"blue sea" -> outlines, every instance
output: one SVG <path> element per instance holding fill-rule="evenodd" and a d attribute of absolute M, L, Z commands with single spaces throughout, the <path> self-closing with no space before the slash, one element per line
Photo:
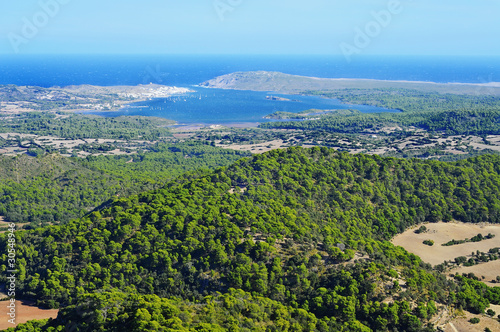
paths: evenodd
<path fill-rule="evenodd" d="M 153 83 L 186 87 L 196 91 L 178 99 L 158 99 L 134 105 L 143 107 L 132 107 L 116 113 L 100 113 L 104 116 L 134 115 L 158 116 L 175 120 L 182 124 L 207 123 L 220 123 L 261 122 L 263 116 L 276 111 L 296 112 L 312 108 L 324 109 L 343 108 L 356 108 L 363 112 L 387 111 L 376 107 L 344 105 L 335 100 L 328 100 L 317 97 L 287 97 L 291 99 L 299 99 L 300 102 L 271 101 L 264 98 L 271 93 L 244 91 L 234 91 L 199 88 L 195 85 L 218 76 L 238 71 L 252 71 L 257 70 L 276 71 L 297 75 L 331 78 L 356 78 L 440 82 L 483 83 L 500 81 L 500 57 L 418 57 L 360 56 L 350 63 L 340 56 L 298 56 L 276 55 L 272 56 L 186 55 L 125 56 L 101 55 L 67 55 L 63 56 L 43 55 L 0 56 L 0 84 L 31 85 L 45 87 L 87 84 L 107 86 L 116 85 L 132 85 Z"/>

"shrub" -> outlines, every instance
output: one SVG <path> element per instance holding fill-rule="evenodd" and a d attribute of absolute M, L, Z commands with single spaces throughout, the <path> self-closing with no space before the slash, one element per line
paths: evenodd
<path fill-rule="evenodd" d="M 473 324 L 478 324 L 480 321 L 480 319 L 476 317 L 472 318 L 468 321 Z"/>
<path fill-rule="evenodd" d="M 427 232 L 427 230 L 426 226 L 423 225 L 421 226 L 416 230 L 415 229 L 414 233 L 418 234 Z"/>

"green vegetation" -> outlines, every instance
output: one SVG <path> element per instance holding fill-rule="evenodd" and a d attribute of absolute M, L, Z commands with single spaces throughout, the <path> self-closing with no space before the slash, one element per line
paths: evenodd
<path fill-rule="evenodd" d="M 400 110 L 406 113 L 435 112 L 464 110 L 475 111 L 482 111 L 484 110 L 495 111 L 500 109 L 500 98 L 496 96 L 455 94 L 430 92 L 425 92 L 409 89 L 387 88 L 377 88 L 373 89 L 343 89 L 335 91 L 307 91 L 302 94 L 317 95 L 325 97 L 338 99 L 349 104 L 361 104 Z"/>
<path fill-rule="evenodd" d="M 109 118 L 91 115 L 71 114 L 63 115 L 65 114 L 40 113 L 35 112 L 31 113 L 23 113 L 12 118 L 4 119 L 0 125 L 0 132 L 7 133 L 32 134 L 45 136 L 48 135 L 63 138 L 73 139 L 96 138 L 134 140 L 153 140 L 171 135 L 170 131 L 167 127 L 175 123 L 174 121 L 168 120 L 162 118 L 135 116 L 125 116 Z"/>
<path fill-rule="evenodd" d="M 428 231 L 427 227 L 425 225 L 421 225 L 418 229 L 414 231 L 414 233 L 419 234 L 424 233 Z"/>
<path fill-rule="evenodd" d="M 455 240 L 453 239 L 446 243 L 440 244 L 443 246 L 449 246 L 461 244 L 471 242 L 479 242 L 485 240 L 494 238 L 496 236 L 493 234 L 489 233 L 488 235 L 484 236 L 482 234 L 478 234 L 470 239 L 460 240 Z"/>
<path fill-rule="evenodd" d="M 472 317 L 474 318 L 469 319 L 469 322 L 472 324 L 478 324 L 480 321 L 480 319 L 476 317 Z"/>
<path fill-rule="evenodd" d="M 407 130 L 411 127 L 416 127 L 432 132 L 443 132 L 449 135 L 487 135 L 500 133 L 500 97 L 484 96 L 443 94 L 402 89 L 346 89 L 337 91 L 308 91 L 303 94 L 319 95 L 330 98 L 336 98 L 348 103 L 370 105 L 399 110 L 403 113 L 362 113 L 358 112 L 325 114 L 316 116 L 320 120 L 310 120 L 290 122 L 272 122 L 260 124 L 262 128 L 300 129 L 307 130 L 323 130 L 344 133 L 367 133 L 380 131 L 384 128 L 397 126 Z"/>
<path fill-rule="evenodd" d="M 277 119 L 281 120 L 288 119 L 308 119 L 324 113 L 342 115 L 350 115 L 355 114 L 359 111 L 353 110 L 346 110 L 342 109 L 336 110 L 328 110 L 310 109 L 312 110 L 307 110 L 295 113 L 289 112 L 278 111 L 271 114 L 265 117 L 267 119 Z"/>
<path fill-rule="evenodd" d="M 35 158 L 25 155 L 14 157 L 0 156 L 0 214 L 8 221 L 30 223 L 32 228 L 46 223 L 58 223 L 82 216 L 112 198 L 127 196 L 163 186 L 168 180 L 189 171 L 213 168 L 230 164 L 249 153 L 221 149 L 198 143 L 184 143 L 180 144 L 158 144 L 151 147 L 149 151 L 129 155 L 113 156 L 90 156 L 84 159 L 63 157 L 58 154 L 46 154 Z"/>
<path fill-rule="evenodd" d="M 423 244 L 430 246 L 433 246 L 434 245 L 434 241 L 432 240 L 425 240 L 424 239 Z"/>
<path fill-rule="evenodd" d="M 17 296 L 36 300 L 41 305 L 63 308 L 59 318 L 27 328 L 56 331 L 73 322 L 80 331 L 115 331 L 126 326 L 132 331 L 168 330 L 175 331 L 402 331 L 433 331 L 429 321 L 436 312 L 438 302 L 482 314 L 490 303 L 500 304 L 500 287 L 491 288 L 468 276 L 457 276 L 451 281 L 414 255 L 386 241 L 394 235 L 418 223 L 455 219 L 466 222 L 500 222 L 500 156 L 483 156 L 453 163 L 399 159 L 341 153 L 325 148 L 290 148 L 242 159 L 230 166 L 176 178 L 159 189 L 124 198 L 115 198 L 112 203 L 78 220 L 71 220 L 67 224 L 16 232 L 18 265 Z M 0 253 L 7 254 L 7 235 L 1 234 Z M 354 259 L 356 253 L 367 254 L 369 259 Z M 399 278 L 405 282 L 404 288 L 399 285 Z M 4 272 L 0 281 L 6 282 Z"/>
<path fill-rule="evenodd" d="M 359 112 L 348 115 L 330 114 L 318 115 L 319 120 L 309 120 L 289 122 L 268 122 L 260 125 L 261 128 L 290 129 L 315 130 L 322 130 L 343 133 L 372 133 L 377 132 L 387 127 L 400 127 L 404 130 L 408 130 L 412 127 L 420 128 L 432 132 L 442 132 L 448 135 L 481 135 L 500 134 L 500 110 L 484 110 L 464 110 L 444 112 L 379 113 L 361 113 Z"/>

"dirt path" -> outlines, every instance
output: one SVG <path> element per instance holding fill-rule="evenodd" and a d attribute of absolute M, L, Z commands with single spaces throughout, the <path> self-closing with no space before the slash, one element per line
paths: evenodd
<path fill-rule="evenodd" d="M 459 332 L 455 327 L 451 321 L 449 324 L 453 331 L 455 332 Z"/>

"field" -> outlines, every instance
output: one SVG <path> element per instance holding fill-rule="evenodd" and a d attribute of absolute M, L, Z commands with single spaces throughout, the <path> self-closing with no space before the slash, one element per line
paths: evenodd
<path fill-rule="evenodd" d="M 32 302 L 19 300 L 14 303 L 16 303 L 16 324 L 8 323 L 9 316 L 7 315 L 9 308 L 8 310 L 7 305 L 11 302 L 5 301 L 0 301 L 0 330 L 4 330 L 11 327 L 17 326 L 17 324 L 25 323 L 30 320 L 38 319 L 38 320 L 50 318 L 56 318 L 59 310 L 55 309 L 41 309 L 35 306 L 34 306 Z"/>
<path fill-rule="evenodd" d="M 459 274 L 468 273 L 473 273 L 479 277 L 484 277 L 483 282 L 489 286 L 494 287 L 500 284 L 491 282 L 491 281 L 496 279 L 496 277 L 500 275 L 500 260 L 496 260 L 481 264 L 467 267 L 462 265 L 461 267 L 452 269 L 451 272 L 454 273 L 458 272 Z"/>
<path fill-rule="evenodd" d="M 471 253 L 476 251 L 487 252 L 491 248 L 500 247 L 500 225 L 482 224 L 468 224 L 456 222 L 445 223 L 441 222 L 440 223 L 426 224 L 428 231 L 420 234 L 415 233 L 416 228 L 410 229 L 395 237 L 391 242 L 395 245 L 402 246 L 408 251 L 413 253 L 421 257 L 423 261 L 435 265 L 442 263 L 446 260 L 452 260 L 457 257 L 462 256 L 470 256 Z M 480 242 L 472 242 L 450 246 L 442 246 L 440 245 L 453 239 L 459 240 L 469 239 L 480 233 L 486 235 L 489 233 L 496 235 L 493 239 L 484 240 Z M 430 246 L 423 244 L 423 240 L 432 240 L 435 244 Z M 482 265 L 472 266 L 472 271 Z M 500 275 L 500 268 L 497 273 Z"/>
<path fill-rule="evenodd" d="M 470 257 L 472 252 L 480 251 L 487 252 L 491 248 L 500 247 L 500 225 L 486 224 L 468 224 L 457 222 L 426 223 L 427 232 L 415 234 L 416 227 L 412 228 L 397 236 L 391 241 L 395 245 L 402 246 L 408 251 L 417 255 L 425 262 L 435 265 L 442 263 L 446 260 L 452 260 L 456 257 L 463 256 Z M 438 320 L 437 324 L 446 332 L 483 332 L 486 326 L 492 331 L 500 331 L 500 323 L 496 320 L 483 315 L 475 315 L 464 311 L 461 315 L 450 316 L 448 312 Z M 484 282 L 490 286 L 499 286 L 491 281 L 500 275 L 500 259 L 468 267 L 460 266 L 446 272 L 448 274 L 461 273 L 473 273 L 480 278 L 484 276 Z M 449 246 L 440 245 L 453 239 L 458 240 L 469 239 L 480 233 L 486 235 L 490 233 L 496 235 L 492 239 Z M 468 320 L 473 317 L 480 318 L 480 324 L 471 324 Z M 423 244 L 424 240 L 433 240 L 435 245 L 431 246 Z M 500 306 L 489 305 L 495 312 L 500 313 Z"/>
<path fill-rule="evenodd" d="M 238 151 L 248 151 L 252 153 L 256 153 L 259 154 L 267 152 L 276 149 L 283 148 L 287 145 L 281 140 L 274 140 L 258 144 L 229 144 L 231 145 L 223 144 L 216 144 L 216 146 L 224 148 L 232 149 Z"/>
<path fill-rule="evenodd" d="M 448 323 L 444 327 L 444 332 L 483 332 L 487 326 L 491 331 L 500 331 L 500 323 L 495 319 L 488 317 L 484 315 L 474 315 L 465 311 L 462 316 L 453 319 Z M 468 320 L 474 317 L 480 318 L 480 322 L 477 324 L 471 324 Z"/>

